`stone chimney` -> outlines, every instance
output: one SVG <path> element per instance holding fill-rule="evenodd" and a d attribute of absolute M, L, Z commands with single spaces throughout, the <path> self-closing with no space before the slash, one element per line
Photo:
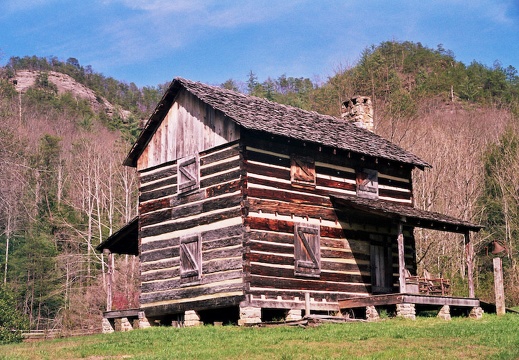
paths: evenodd
<path fill-rule="evenodd" d="M 352 122 L 357 126 L 361 128 L 366 129 L 372 132 L 374 127 L 373 120 L 373 110 L 372 103 L 370 97 L 364 96 L 354 96 L 349 100 L 344 102 L 342 106 L 342 117 L 346 120 Z"/>

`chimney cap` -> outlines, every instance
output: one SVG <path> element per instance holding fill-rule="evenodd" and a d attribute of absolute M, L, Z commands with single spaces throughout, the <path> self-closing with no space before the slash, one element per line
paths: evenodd
<path fill-rule="evenodd" d="M 355 105 L 360 102 L 362 103 L 369 104 L 371 103 L 371 98 L 368 96 L 358 95 L 354 95 L 348 100 L 344 101 L 344 103 L 342 104 L 346 105 L 351 103 L 354 105 Z M 358 100 L 360 99 L 361 101 Z"/>

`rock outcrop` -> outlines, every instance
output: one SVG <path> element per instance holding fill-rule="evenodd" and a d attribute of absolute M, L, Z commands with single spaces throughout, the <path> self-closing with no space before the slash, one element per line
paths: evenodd
<path fill-rule="evenodd" d="M 71 93 L 74 97 L 87 100 L 94 111 L 99 112 L 103 111 L 110 117 L 117 115 L 125 120 L 130 116 L 130 112 L 116 107 L 103 97 L 96 95 L 94 91 L 82 84 L 78 82 L 70 76 L 62 73 L 51 71 L 47 71 L 49 81 L 56 85 L 59 95 L 67 92 Z M 36 80 L 41 73 L 40 71 L 28 70 L 18 70 L 15 77 L 13 78 L 13 82 L 17 91 L 22 93 L 26 92 L 29 88 L 35 84 Z"/>

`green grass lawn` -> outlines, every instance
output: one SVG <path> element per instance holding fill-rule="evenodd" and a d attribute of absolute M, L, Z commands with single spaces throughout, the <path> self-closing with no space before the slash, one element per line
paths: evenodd
<path fill-rule="evenodd" d="M 519 359 L 519 315 L 509 314 L 504 316 L 486 315 L 480 320 L 454 317 L 452 321 L 445 321 L 435 318 L 419 318 L 415 321 L 392 319 L 376 323 L 351 323 L 322 325 L 317 327 L 242 328 L 234 326 L 185 328 L 157 327 L 129 332 L 69 338 L 0 346 L 0 359 L 204 359 L 395 359 Z"/>

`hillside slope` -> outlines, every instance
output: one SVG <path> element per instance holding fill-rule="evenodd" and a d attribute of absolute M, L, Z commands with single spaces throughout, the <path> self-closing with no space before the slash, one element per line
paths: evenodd
<path fill-rule="evenodd" d="M 53 71 L 49 71 L 44 73 L 46 73 L 50 82 L 56 85 L 59 95 L 70 92 L 74 97 L 87 100 L 89 103 L 91 108 L 97 113 L 103 111 L 110 117 L 117 115 L 125 121 L 131 115 L 130 111 L 124 110 L 116 107 L 105 98 L 96 94 L 93 90 L 78 82 L 69 75 Z M 33 70 L 17 70 L 15 76 L 12 81 L 15 86 L 16 91 L 20 93 L 25 93 L 28 89 L 36 84 L 37 79 L 42 72 Z"/>
<path fill-rule="evenodd" d="M 99 330 L 101 315 L 105 305 L 104 290 L 107 262 L 103 254 L 96 254 L 92 249 L 135 215 L 138 190 L 137 173 L 121 164 L 139 131 L 139 121 L 147 119 L 159 100 L 165 87 L 139 87 L 94 73 L 86 67 L 31 57 L 13 59 L 0 72 L 0 226 L 0 272 L 18 302 L 18 311 L 31 318 L 31 327 Z M 474 260 L 474 273 L 477 280 L 476 296 L 487 301 L 493 297 L 492 259 L 488 255 L 488 242 L 494 239 L 503 239 L 511 250 L 504 263 L 508 305 L 519 304 L 519 198 L 516 191 L 519 174 L 519 76 L 509 75 L 503 68 L 489 69 L 475 63 L 466 67 L 447 54 L 411 44 L 389 43 L 367 51 L 356 66 L 339 73 L 318 86 L 307 79 L 282 77 L 259 84 L 252 75 L 248 84 L 249 94 L 339 117 L 342 101 L 356 94 L 371 95 L 375 110 L 376 133 L 410 151 L 433 165 L 433 169 L 412 174 L 415 206 L 486 224 L 486 229 L 472 239 L 477 254 Z M 454 295 L 466 296 L 463 238 L 438 232 L 417 231 L 415 235 L 418 267 L 451 279 Z M 119 258 L 115 263 L 114 306 L 119 309 L 138 306 L 138 259 Z M 129 113 L 121 109 L 132 110 L 127 122 L 122 121 Z M 225 85 L 234 88 L 232 80 Z"/>

